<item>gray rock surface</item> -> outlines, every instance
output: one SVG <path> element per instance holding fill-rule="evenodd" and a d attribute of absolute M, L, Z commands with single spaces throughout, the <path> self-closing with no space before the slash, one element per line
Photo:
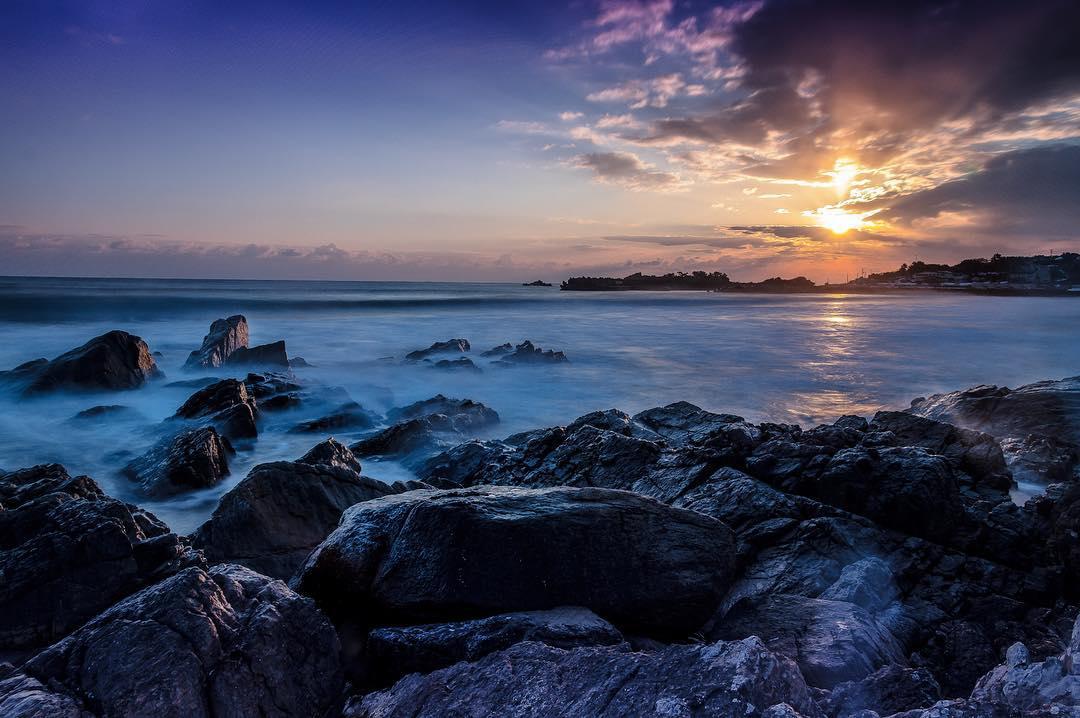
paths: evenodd
<path fill-rule="evenodd" d="M 163 376 L 145 341 L 126 332 L 113 330 L 51 360 L 40 359 L 25 363 L 8 372 L 0 372 L 0 382 L 18 387 L 24 395 L 43 394 L 61 390 L 92 391 L 108 391 L 134 389 Z"/>
<path fill-rule="evenodd" d="M 211 325 L 208 333 L 204 337 L 200 348 L 191 352 L 184 366 L 189 369 L 204 369 L 221 367 L 232 354 L 239 349 L 248 347 L 249 330 L 246 318 L 242 315 L 234 315 L 227 318 L 215 320 Z"/>
<path fill-rule="evenodd" d="M 228 441 L 220 437 L 216 429 L 212 427 L 202 427 L 185 431 L 171 438 L 167 438 L 124 467 L 120 472 L 138 485 L 140 493 L 147 497 L 160 498 L 195 489 L 212 486 L 222 481 L 229 472 L 228 457 L 235 453 Z"/>

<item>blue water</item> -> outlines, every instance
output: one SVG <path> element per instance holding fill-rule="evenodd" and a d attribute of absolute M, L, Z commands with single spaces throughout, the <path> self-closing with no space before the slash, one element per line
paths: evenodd
<path fill-rule="evenodd" d="M 630 412 L 679 400 L 753 419 L 814 425 L 846 413 L 869 415 L 879 408 L 905 408 L 913 397 L 984 383 L 1010 385 L 1080 374 L 1080 298 L 981 297 L 935 293 L 903 295 L 725 295 L 691 292 L 572 293 L 502 284 L 236 281 L 28 279 L 0 279 L 0 367 L 7 368 L 36 357 L 52 357 L 112 328 L 138 334 L 165 357 L 158 362 L 171 380 L 189 378 L 179 368 L 215 318 L 243 312 L 250 322 L 253 345 L 285 338 L 290 356 L 303 356 L 316 367 L 297 371 L 302 379 L 344 386 L 359 402 L 378 411 L 439 393 L 479 400 L 495 408 L 504 419 L 493 435 L 564 423 L 590 410 L 617 407 Z M 208 516 L 221 492 L 233 485 L 254 463 L 298 456 L 322 437 L 290 435 L 271 420 L 253 449 L 236 457 L 233 476 L 225 485 L 166 503 L 138 500 L 116 472 L 123 451 L 138 453 L 151 441 L 143 426 L 123 424 L 75 430 L 64 420 L 93 404 L 122 403 L 137 407 L 150 425 L 173 413 L 191 391 L 158 385 L 110 396 L 67 396 L 25 404 L 0 397 L 0 469 L 58 460 L 74 472 L 92 474 L 112 493 L 147 506 L 184 532 Z M 387 359 L 453 336 L 469 339 L 476 353 L 495 345 L 529 338 L 542 347 L 565 351 L 571 362 L 565 365 L 507 369 L 488 368 L 480 375 L 444 373 Z M 365 472 L 382 479 L 402 478 L 408 472 L 393 462 L 365 462 Z"/>

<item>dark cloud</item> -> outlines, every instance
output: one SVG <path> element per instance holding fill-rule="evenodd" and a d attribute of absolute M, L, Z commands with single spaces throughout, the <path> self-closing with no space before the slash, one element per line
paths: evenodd
<path fill-rule="evenodd" d="M 991 158 L 982 168 L 963 177 L 943 183 L 933 188 L 896 198 L 879 200 L 864 206 L 887 206 L 883 214 L 895 223 L 908 224 L 920 219 L 936 218 L 945 213 L 972 213 L 981 232 L 1035 235 L 1040 234 L 1074 237 L 1080 236 L 1080 145 L 1054 145 L 1004 153 Z"/>
<path fill-rule="evenodd" d="M 674 174 L 651 169 L 634 154 L 626 152 L 599 152 L 579 155 L 576 159 L 576 166 L 592 170 L 598 180 L 617 183 L 632 189 L 661 189 L 673 187 L 678 184 L 678 178 Z"/>

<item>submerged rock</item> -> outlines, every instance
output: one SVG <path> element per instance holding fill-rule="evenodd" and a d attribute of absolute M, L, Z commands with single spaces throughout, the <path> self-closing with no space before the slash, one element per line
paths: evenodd
<path fill-rule="evenodd" d="M 198 421 L 215 426 L 221 434 L 231 439 L 256 437 L 258 433 L 256 422 L 258 411 L 254 400 L 250 395 L 244 382 L 234 379 L 225 379 L 208 386 L 196 392 L 178 408 L 174 417 Z"/>
<path fill-rule="evenodd" d="M 478 373 L 482 371 L 472 360 L 466 357 L 462 357 L 454 360 L 447 359 L 439 360 L 433 363 L 432 367 L 439 370 L 450 371 L 469 371 Z"/>
<path fill-rule="evenodd" d="M 211 517 L 191 535 L 193 546 L 202 550 L 208 561 L 238 563 L 270 576 L 284 579 L 291 576 L 313 550 L 337 525 L 343 511 L 352 505 L 392 493 L 393 489 L 383 483 L 360 475 L 358 463 L 350 463 L 344 452 L 348 449 L 330 439 L 315 447 L 298 462 L 276 462 L 258 465 L 238 484 L 223 496 Z"/>
<path fill-rule="evenodd" d="M 456 338 L 440 342 L 436 342 L 426 349 L 412 351 L 405 355 L 406 360 L 411 361 L 419 361 L 439 354 L 458 353 L 466 353 L 471 351 L 471 345 L 467 340 L 460 338 Z"/>
<path fill-rule="evenodd" d="M 29 715 L 46 715 L 55 704 L 69 709 L 73 700 L 83 710 L 110 716 L 154 716 L 158 718 L 189 718 L 193 716 L 330 716 L 339 702 L 343 683 L 339 660 L 339 644 L 334 628 L 311 601 L 295 594 L 283 584 L 238 566 L 220 566 L 206 571 L 193 567 L 122 601 L 23 665 L 18 680 L 34 689 L 22 705 Z M 0 706 L 4 702 L 4 682 L 0 684 Z"/>
<path fill-rule="evenodd" d="M 513 352 L 514 348 L 512 344 L 508 342 L 505 343 L 492 348 L 481 353 L 481 356 L 487 358 L 499 357 Z"/>
<path fill-rule="evenodd" d="M 334 618 L 366 621 L 379 619 L 431 622 L 574 605 L 587 607 L 617 625 L 656 635 L 685 635 L 699 628 L 716 608 L 731 578 L 734 548 L 730 530 L 718 521 L 693 512 L 672 508 L 629 492 L 563 488 L 535 490 L 487 487 L 453 491 L 415 491 L 362 503 L 346 511 L 338 528 L 312 553 L 294 580 L 298 591 L 314 597 Z"/>
<path fill-rule="evenodd" d="M 535 346 L 530 340 L 526 340 L 515 346 L 513 351 L 501 354 L 495 364 L 503 366 L 512 366 L 528 364 L 544 364 L 563 363 L 569 361 L 562 351 L 544 350 Z"/>
<path fill-rule="evenodd" d="M 435 397 L 393 410 L 388 415 L 390 419 L 399 421 L 388 428 L 357 442 L 349 447 L 359 456 L 393 456 L 404 457 L 408 463 L 415 465 L 435 452 L 452 446 L 499 422 L 499 415 L 493 410 L 480 403 L 469 400 L 448 399 L 440 394 Z"/>
<path fill-rule="evenodd" d="M 357 430 L 370 429 L 375 425 L 376 415 L 365 409 L 358 403 L 354 401 L 348 401 L 327 415 L 300 423 L 290 429 L 290 433 L 304 433 L 327 432 L 338 430 Z"/>
<path fill-rule="evenodd" d="M 249 367 L 270 367 L 289 368 L 289 363 L 284 340 L 280 340 L 272 343 L 246 348 L 237 348 L 224 362 L 224 366 Z"/>
<path fill-rule="evenodd" d="M 73 424 L 88 424 L 100 420 L 122 420 L 133 421 L 146 418 L 138 410 L 125 405 L 97 405 L 81 411 L 71 417 L 68 421 Z"/>
<path fill-rule="evenodd" d="M 191 352 L 184 366 L 189 369 L 220 368 L 236 350 L 248 347 L 249 333 L 247 319 L 242 315 L 234 315 L 224 319 L 218 319 L 213 322 L 199 349 Z"/>
<path fill-rule="evenodd" d="M 379 682 L 392 681 L 409 673 L 427 673 L 464 661 L 475 661 L 487 655 L 524 641 L 533 641 L 560 648 L 622 644 L 623 638 L 618 630 L 589 610 L 576 607 L 563 607 L 549 610 L 502 614 L 464 622 L 410 626 L 377 628 L 368 635 L 367 649 L 369 664 Z"/>
<path fill-rule="evenodd" d="M 41 359 L 26 363 L 9 372 L 0 372 L 0 381 L 20 386 L 24 395 L 41 394 L 61 390 L 99 391 L 132 389 L 140 387 L 148 381 L 163 377 L 145 341 L 126 332 L 114 330 L 93 339 L 81 346 L 71 350 L 50 361 Z"/>
<path fill-rule="evenodd" d="M 137 483 L 142 494 L 149 497 L 159 498 L 190 490 L 212 486 L 220 482 L 229 473 L 228 456 L 235 453 L 227 439 L 223 439 L 212 426 L 185 431 L 174 437 L 163 441 L 138 458 L 128 463 L 120 472 L 128 478 Z"/>
<path fill-rule="evenodd" d="M 0 645 L 9 650 L 26 650 L 53 642 L 126 595 L 199 559 L 189 554 L 176 535 L 149 513 L 106 496 L 95 482 L 86 476 L 70 477 L 62 466 L 53 463 L 13 472 L 0 476 L 0 629 Z"/>
<path fill-rule="evenodd" d="M 493 410 L 481 403 L 468 399 L 458 399 L 448 398 L 440 393 L 429 399 L 418 401 L 403 407 L 394 408 L 387 412 L 387 420 L 395 423 L 432 414 L 440 414 L 452 416 L 470 417 L 476 426 L 486 426 L 498 423 L 499 415 Z"/>
<path fill-rule="evenodd" d="M 773 654 L 755 637 L 743 641 L 673 646 L 651 653 L 604 648 L 580 648 L 565 650 L 533 642 L 521 643 L 472 663 L 463 663 L 426 675 L 415 674 L 405 677 L 391 688 L 349 701 L 343 714 L 348 718 L 387 718 L 406 715 L 416 718 L 434 718 L 448 715 L 571 718 L 622 718 L 626 716 L 726 716 L 751 718 L 764 715 L 768 707 L 785 702 L 808 718 L 817 718 L 822 715 L 797 668 L 789 659 Z"/>

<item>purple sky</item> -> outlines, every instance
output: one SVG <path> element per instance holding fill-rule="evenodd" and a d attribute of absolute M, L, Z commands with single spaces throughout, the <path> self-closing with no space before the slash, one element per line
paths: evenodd
<path fill-rule="evenodd" d="M 0 8 L 0 274 L 368 279 L 507 280 L 701 269 L 726 271 L 739 280 L 801 273 L 820 281 L 910 261 L 1080 249 L 1080 4 L 1074 0 L 913 2 L 778 0 L 727 3 L 635 2 L 512 3 L 50 2 L 14 0 Z"/>

